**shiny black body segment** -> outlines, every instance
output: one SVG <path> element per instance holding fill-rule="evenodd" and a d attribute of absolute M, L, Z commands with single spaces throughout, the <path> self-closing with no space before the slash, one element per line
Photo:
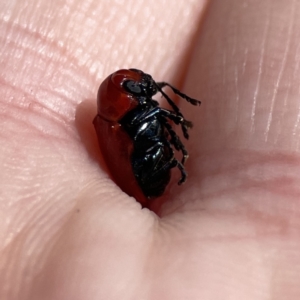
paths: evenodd
<path fill-rule="evenodd" d="M 139 103 L 137 107 L 125 115 L 119 122 L 129 135 L 133 141 L 133 152 L 131 158 L 131 164 L 137 181 L 145 196 L 150 199 L 162 195 L 171 177 L 171 169 L 177 167 L 181 173 L 181 177 L 177 184 L 181 184 L 186 181 L 187 174 L 184 167 L 185 162 L 188 157 L 188 153 L 180 139 L 173 129 L 170 121 L 172 121 L 177 125 L 181 125 L 184 137 L 188 140 L 188 128 L 192 127 L 192 123 L 184 119 L 179 109 L 175 104 L 161 88 L 168 86 L 178 95 L 194 105 L 200 105 L 200 101 L 190 98 L 169 84 L 164 82 L 155 82 L 151 76 L 135 69 L 130 69 L 142 73 L 142 78 L 141 82 L 129 80 L 123 82 L 123 88 L 135 98 Z M 159 92 L 163 95 L 173 110 L 164 109 L 160 107 L 157 101 L 151 98 Z M 176 159 L 174 155 L 174 149 L 181 151 L 182 155 L 181 162 Z"/>

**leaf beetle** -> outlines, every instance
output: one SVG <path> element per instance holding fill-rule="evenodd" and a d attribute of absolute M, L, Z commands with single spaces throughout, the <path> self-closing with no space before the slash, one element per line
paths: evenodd
<path fill-rule="evenodd" d="M 181 174 L 178 184 L 185 182 L 187 175 L 184 165 L 188 157 L 188 153 L 179 137 L 172 128 L 172 124 L 180 125 L 185 138 L 188 139 L 188 129 L 192 127 L 192 123 L 186 120 L 175 103 L 162 89 L 167 86 L 176 94 L 193 105 L 201 105 L 200 101 L 187 96 L 171 85 L 165 82 L 157 82 L 149 75 L 137 69 L 121 69 L 108 76 L 99 87 L 97 98 L 97 114 L 93 122 L 97 134 L 101 152 L 106 163 L 111 176 L 114 181 L 124 192 L 133 197 L 146 208 L 153 199 L 162 195 L 171 178 L 171 169 L 177 167 Z M 153 97 L 156 93 L 161 93 L 172 109 L 163 109 Z M 181 161 L 177 160 L 174 154 L 174 150 L 180 151 L 182 155 Z"/>

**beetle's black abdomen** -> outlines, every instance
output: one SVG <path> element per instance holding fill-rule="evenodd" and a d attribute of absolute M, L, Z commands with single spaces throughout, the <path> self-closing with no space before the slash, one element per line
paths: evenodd
<path fill-rule="evenodd" d="M 156 147 L 158 148 L 154 148 L 149 151 L 139 151 L 142 149 L 135 148 L 131 158 L 134 174 L 143 192 L 148 198 L 152 198 L 160 196 L 164 191 L 166 187 L 170 180 L 170 174 L 171 176 L 170 168 L 164 168 L 165 165 L 168 164 L 169 158 L 168 154 L 166 154 L 166 149 L 161 146 Z"/>
<path fill-rule="evenodd" d="M 166 144 L 167 132 L 163 125 L 156 115 L 150 116 L 154 108 L 155 107 L 150 106 L 146 107 L 139 107 L 128 114 L 124 117 L 121 123 L 124 128 L 133 140 L 133 152 L 131 158 L 131 162 L 134 174 L 137 180 L 139 185 L 146 197 L 151 198 L 161 196 L 170 180 L 172 166 L 170 162 L 174 156 L 170 153 L 169 148 Z"/>

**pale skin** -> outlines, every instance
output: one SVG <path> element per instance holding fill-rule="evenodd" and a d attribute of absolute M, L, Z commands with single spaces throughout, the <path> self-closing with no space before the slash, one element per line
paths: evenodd
<path fill-rule="evenodd" d="M 0 72 L 0 163 L 0 299 L 44 300 L 155 299 L 244 299 L 300 299 L 300 46 L 300 2 L 295 0 L 260 1 L 212 0 L 204 15 L 205 1 L 172 1 L 155 5 L 145 1 L 47 1 L 43 0 L 11 2 L 2 0 L 0 6 L 1 65 Z M 103 166 L 92 121 L 96 113 L 96 93 L 101 80 L 118 68 L 138 68 L 153 75 L 155 80 L 171 82 L 189 95 L 202 101 L 202 106 L 196 108 L 180 102 L 184 115 L 195 123 L 186 146 L 191 154 L 186 167 L 189 174 L 188 182 L 179 188 L 176 183 L 179 173 L 175 172 L 165 205 L 159 209 L 160 218 L 125 194 L 110 180 Z"/>

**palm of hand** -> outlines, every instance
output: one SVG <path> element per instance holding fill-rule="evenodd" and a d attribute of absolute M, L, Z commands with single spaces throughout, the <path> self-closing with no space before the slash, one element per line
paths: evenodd
<path fill-rule="evenodd" d="M 98 167 L 99 152 L 95 134 L 91 123 L 96 111 L 94 100 L 100 79 L 120 67 L 139 67 L 159 78 L 168 79 L 163 74 L 178 74 L 184 67 L 185 46 L 190 43 L 192 29 L 203 7 L 193 0 L 169 7 L 152 7 L 151 14 L 158 32 L 145 32 L 152 28 L 150 23 L 143 27 L 148 8 L 141 7 L 128 13 L 119 7 L 94 2 L 88 7 L 57 3 L 55 7 L 42 2 L 23 11 L 23 19 L 18 17 L 21 8 L 12 9 L 8 23 L 2 13 L 2 54 L 3 67 L 1 73 L 1 158 L 2 164 L 0 197 L 1 215 L 0 299 L 266 299 L 300 299 L 299 279 L 299 128 L 298 49 L 296 43 L 299 33 L 298 18 L 294 17 L 300 8 L 297 3 L 264 5 L 258 1 L 245 6 L 234 0 L 222 4 L 212 3 L 202 31 L 194 36 L 196 42 L 184 90 L 203 101 L 203 106 L 186 114 L 195 124 L 188 144 L 191 154 L 187 167 L 190 177 L 184 188 L 173 186 L 169 196 L 172 201 L 163 206 L 160 219 L 148 210 L 141 211 L 139 205 L 120 191 Z M 140 55 L 140 49 L 152 49 L 167 28 L 171 38 L 161 41 L 156 56 L 152 53 Z M 131 43 L 133 31 L 140 38 Z M 177 18 L 180 24 L 175 28 L 171 26 Z M 103 65 L 104 57 L 112 60 Z M 120 23 L 130 25 L 119 28 Z M 57 13 L 66 14 L 58 18 Z"/>

